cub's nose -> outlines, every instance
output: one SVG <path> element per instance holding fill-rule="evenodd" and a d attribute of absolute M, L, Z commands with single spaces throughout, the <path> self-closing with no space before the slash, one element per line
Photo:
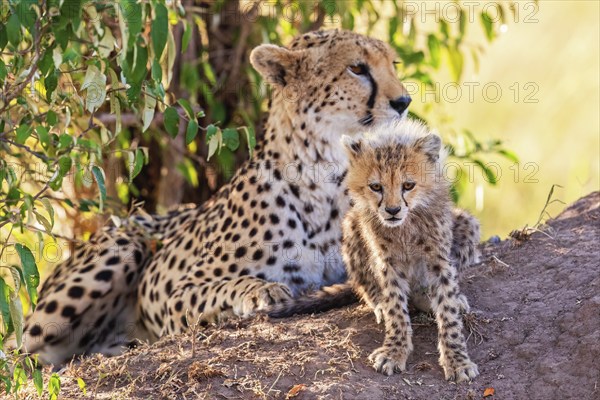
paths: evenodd
<path fill-rule="evenodd" d="M 408 107 L 412 100 L 410 96 L 402 96 L 398 98 L 393 100 L 389 101 L 391 107 L 395 110 L 400 114 L 402 114 Z"/>
<path fill-rule="evenodd" d="M 400 212 L 401 211 L 401 207 L 385 207 L 385 211 L 391 215 L 394 216 Z"/>

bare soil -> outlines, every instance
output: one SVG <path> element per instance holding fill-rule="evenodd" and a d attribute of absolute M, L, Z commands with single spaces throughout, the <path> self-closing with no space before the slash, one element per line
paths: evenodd
<path fill-rule="evenodd" d="M 465 317 L 469 330 L 468 345 L 472 359 L 478 364 L 481 375 L 471 383 L 458 385 L 446 382 L 437 361 L 435 322 L 426 314 L 412 313 L 415 351 L 409 359 L 408 372 L 387 377 L 375 372 L 366 358 L 383 340 L 382 326 L 376 324 L 374 316 L 364 305 L 356 305 L 318 315 L 275 320 L 260 316 L 248 321 L 233 321 L 220 326 L 196 331 L 195 335 L 167 337 L 150 346 L 143 345 L 119 357 L 109 358 L 94 356 L 61 372 L 62 384 L 61 398 L 134 399 L 247 399 L 262 398 L 287 399 L 480 399 L 484 397 L 496 399 L 600 399 L 600 192 L 595 192 L 575 203 L 537 232 L 496 244 L 483 244 L 484 261 L 467 271 L 460 283 L 474 311 Z M 87 385 L 85 397 L 76 384 L 76 377 L 82 377 Z"/>

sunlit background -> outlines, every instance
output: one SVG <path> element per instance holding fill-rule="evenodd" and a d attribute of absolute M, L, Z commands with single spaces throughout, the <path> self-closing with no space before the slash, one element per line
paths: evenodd
<path fill-rule="evenodd" d="M 501 174 L 496 187 L 485 183 L 481 171 L 473 168 L 475 185 L 469 185 L 459 203 L 471 210 L 482 220 L 484 239 L 492 235 L 504 237 L 513 229 L 536 224 L 553 184 L 563 186 L 555 189 L 553 198 L 568 204 L 600 187 L 600 148 L 599 27 L 600 3 L 595 1 L 540 1 L 537 9 L 524 8 L 528 2 L 519 3 L 521 7 L 516 17 L 509 16 L 497 40 L 486 46 L 477 72 L 473 63 L 465 63 L 464 83 L 460 84 L 462 95 L 454 104 L 457 91 L 446 85 L 445 115 L 439 118 L 449 118 L 456 129 L 467 128 L 476 134 L 479 139 L 501 139 L 519 158 L 520 163 L 516 165 L 501 157 L 490 157 L 488 161 L 499 162 Z M 434 96 L 417 93 L 415 97 L 415 108 L 423 107 L 423 100 L 431 101 Z M 547 210 L 550 216 L 556 216 L 565 205 L 555 201 Z M 448 75 L 442 74 L 439 79 L 442 98 L 445 84 L 452 83 Z M 472 39 L 485 43 L 482 29 L 470 35 Z M 470 100 L 470 87 L 473 95 Z M 499 96 L 496 88 L 502 91 Z"/>

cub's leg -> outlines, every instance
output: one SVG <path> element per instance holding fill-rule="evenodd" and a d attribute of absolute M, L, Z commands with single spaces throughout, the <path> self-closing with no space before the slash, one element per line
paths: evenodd
<path fill-rule="evenodd" d="M 344 221 L 344 232 L 342 254 L 348 276 L 349 283 L 357 294 L 374 312 L 378 325 L 383 319 L 383 314 L 380 306 L 381 302 L 380 300 L 382 291 L 375 276 L 368 267 L 369 259 L 368 253 L 358 234 L 353 230 L 354 226 L 349 222 Z"/>
<path fill-rule="evenodd" d="M 438 327 L 438 348 L 440 355 L 439 362 L 444 370 L 446 379 L 458 382 L 469 380 L 478 376 L 479 372 L 476 364 L 471 361 L 468 354 L 465 340 L 462 331 L 463 326 L 461 310 L 465 308 L 465 298 L 459 291 L 456 269 L 447 262 L 441 260 L 445 258 L 441 255 L 428 265 L 432 277 L 431 296 L 432 309 L 435 314 Z"/>
<path fill-rule="evenodd" d="M 369 360 L 373 362 L 375 369 L 387 375 L 406 370 L 406 363 L 408 356 L 412 350 L 412 331 L 408 311 L 408 302 L 409 284 L 404 273 L 386 265 L 376 265 L 378 280 L 382 288 L 381 301 L 378 306 L 381 310 L 385 324 L 385 338 L 382 346 L 377 349 L 369 356 Z"/>

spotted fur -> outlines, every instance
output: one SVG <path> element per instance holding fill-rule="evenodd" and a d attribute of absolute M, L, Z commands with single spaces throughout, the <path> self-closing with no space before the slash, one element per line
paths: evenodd
<path fill-rule="evenodd" d="M 201 206 L 170 216 L 153 228 L 162 236 L 162 247 L 152 255 L 139 232 L 110 230 L 97 244 L 97 250 L 82 251 L 57 270 L 55 277 L 46 284 L 41 296 L 41 305 L 28 321 L 26 349 L 34 351 L 44 349 L 46 362 L 60 363 L 75 355 L 98 351 L 113 355 L 132 339 L 139 338 L 152 341 L 163 335 L 185 331 L 190 323 L 206 324 L 232 315 L 246 317 L 277 303 L 316 289 L 344 281 L 346 273 L 340 253 L 341 221 L 349 206 L 345 191 L 345 179 L 348 160 L 339 143 L 342 134 L 355 135 L 366 127 L 405 117 L 410 98 L 396 76 L 394 51 L 383 42 L 347 31 L 332 30 L 308 33 L 297 38 L 286 48 L 270 45 L 259 46 L 251 53 L 251 63 L 273 89 L 265 137 L 258 145 L 254 155 L 212 199 Z M 129 262 L 120 256 L 117 263 L 112 257 L 114 252 L 139 251 L 142 256 Z M 68 326 L 59 337 L 48 328 L 58 323 Z M 69 296 L 74 286 L 83 286 L 83 295 Z M 109 282 L 97 275 L 107 269 L 113 272 Z M 83 326 L 88 326 L 73 339 L 69 333 Z M 65 318 L 61 315 L 66 307 L 74 308 Z M 135 278 L 126 280 L 132 270 L 136 271 Z M 91 296 L 102 289 L 101 297 Z"/>
<path fill-rule="evenodd" d="M 465 381 L 478 376 L 478 368 L 469 358 L 463 333 L 461 312 L 468 310 L 467 298 L 459 292 L 456 264 L 452 262 L 453 235 L 458 235 L 463 242 L 478 243 L 479 237 L 478 230 L 465 228 L 466 214 L 453 215 L 448 186 L 442 172 L 441 139 L 419 123 L 409 121 L 374 130 L 366 139 L 345 138 L 344 143 L 351 161 L 348 176 L 348 187 L 355 206 L 348 212 L 343 224 L 343 256 L 348 270 L 350 283 L 385 325 L 384 343 L 369 356 L 376 370 L 388 375 L 405 370 L 407 359 L 412 350 L 412 332 L 408 310 L 408 301 L 412 288 L 418 291 L 425 288 L 438 325 L 438 339 L 439 361 L 448 380 Z M 475 253 L 467 245 L 466 258 Z M 464 261 L 459 250 L 458 262 Z"/>

